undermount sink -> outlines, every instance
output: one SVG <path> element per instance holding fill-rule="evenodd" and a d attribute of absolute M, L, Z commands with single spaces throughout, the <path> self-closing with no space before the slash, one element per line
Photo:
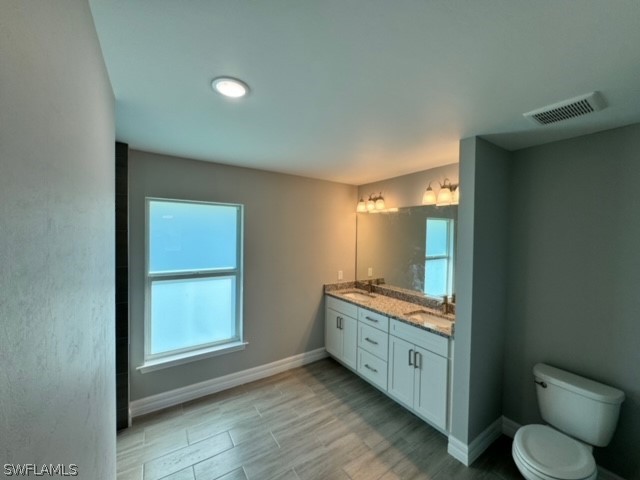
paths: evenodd
<path fill-rule="evenodd" d="M 348 299 L 355 300 L 365 302 L 369 301 L 376 297 L 374 297 L 374 296 L 364 292 L 354 291 L 349 291 L 351 292 L 346 292 L 341 295 Z"/>
<path fill-rule="evenodd" d="M 436 316 L 428 312 L 421 310 L 417 311 L 411 312 L 404 314 L 409 318 L 424 326 L 432 328 L 451 328 L 452 324 L 452 321 L 442 318 Z"/>

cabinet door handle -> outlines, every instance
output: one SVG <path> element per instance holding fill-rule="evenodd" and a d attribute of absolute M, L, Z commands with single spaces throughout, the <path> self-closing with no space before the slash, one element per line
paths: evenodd
<path fill-rule="evenodd" d="M 336 316 L 336 328 L 339 329 L 340 327 L 339 323 L 340 317 L 338 316 Z"/>
<path fill-rule="evenodd" d="M 409 366 L 413 366 L 412 360 L 413 358 L 413 354 L 414 350 L 412 349 L 410 349 L 408 353 L 408 364 Z"/>
<path fill-rule="evenodd" d="M 378 345 L 379 344 L 378 342 L 373 340 L 368 337 L 366 337 L 365 340 L 370 343 L 374 345 Z"/>
<path fill-rule="evenodd" d="M 378 373 L 378 370 L 372 367 L 367 364 L 363 365 L 368 369 L 374 372 L 374 373 Z"/>
<path fill-rule="evenodd" d="M 370 316 L 365 316 L 365 320 L 366 319 L 375 323 L 379 323 L 379 320 L 374 318 L 368 317 Z"/>
<path fill-rule="evenodd" d="M 414 368 L 421 368 L 422 364 L 422 356 L 420 353 L 416 351 L 414 355 Z"/>

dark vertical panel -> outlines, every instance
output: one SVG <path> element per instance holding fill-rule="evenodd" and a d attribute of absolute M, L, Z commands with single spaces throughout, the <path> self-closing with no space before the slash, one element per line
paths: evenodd
<path fill-rule="evenodd" d="M 128 372 L 129 354 L 128 350 L 129 340 L 129 305 L 128 282 L 128 145 L 116 141 L 115 156 L 115 223 L 116 231 L 115 235 L 116 279 L 115 291 L 116 309 L 115 329 L 116 341 L 116 411 L 117 429 L 119 430 L 127 427 L 129 422 L 129 377 Z"/>

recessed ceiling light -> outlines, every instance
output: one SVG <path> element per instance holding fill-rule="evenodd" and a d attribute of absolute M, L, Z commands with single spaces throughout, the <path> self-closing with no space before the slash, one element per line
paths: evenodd
<path fill-rule="evenodd" d="M 212 88 L 217 92 L 224 96 L 231 98 L 240 98 L 246 96 L 249 91 L 248 85 L 240 80 L 230 77 L 218 77 L 212 80 Z"/>

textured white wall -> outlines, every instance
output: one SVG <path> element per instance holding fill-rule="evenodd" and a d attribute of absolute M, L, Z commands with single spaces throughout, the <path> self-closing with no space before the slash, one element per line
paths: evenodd
<path fill-rule="evenodd" d="M 32 1 L 1 1 L 0 6 L 0 432 L 0 463 L 77 464 L 80 479 L 114 479 L 115 475 L 114 284 L 114 130 L 113 97 L 87 1 L 82 0 Z"/>

